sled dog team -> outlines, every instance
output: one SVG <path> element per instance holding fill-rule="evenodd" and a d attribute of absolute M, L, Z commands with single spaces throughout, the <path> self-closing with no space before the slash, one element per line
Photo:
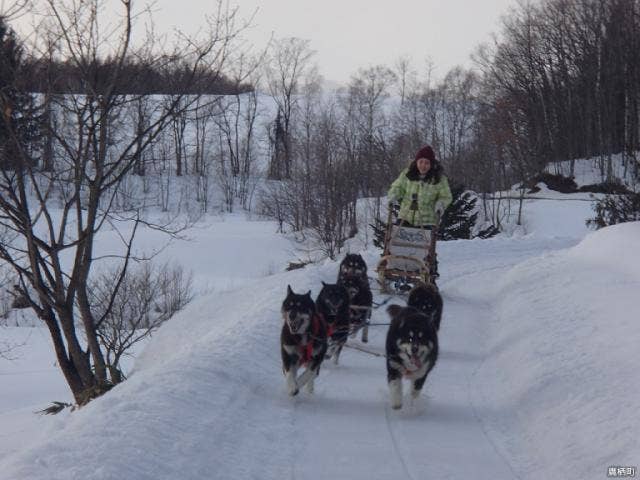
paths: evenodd
<path fill-rule="evenodd" d="M 304 386 L 309 394 L 314 392 L 314 378 L 318 375 L 323 360 L 332 358 L 336 365 L 349 335 L 354 336 L 361 329 L 363 342 L 368 342 L 368 321 L 371 315 L 372 296 L 367 275 L 367 266 L 360 254 L 348 254 L 341 263 L 336 284 L 322 283 L 322 288 L 314 303 L 310 291 L 305 294 L 296 294 L 289 285 L 282 306 L 283 325 L 281 335 L 281 353 L 288 394 L 294 397 Z M 435 365 L 438 354 L 438 333 L 443 307 L 442 299 L 435 285 L 418 284 L 410 292 L 406 307 L 391 305 L 386 309 L 391 320 L 386 339 L 386 366 L 392 409 L 402 408 L 402 379 L 406 377 L 411 383 L 411 397 L 418 397 L 428 374 Z M 298 370 L 304 366 L 303 372 L 298 376 Z"/>

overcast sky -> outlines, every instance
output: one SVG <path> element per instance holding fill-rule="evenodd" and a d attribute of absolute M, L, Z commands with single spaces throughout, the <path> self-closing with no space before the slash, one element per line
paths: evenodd
<path fill-rule="evenodd" d="M 391 65 L 399 56 L 406 55 L 412 58 L 416 67 L 423 68 L 425 57 L 430 57 L 436 66 L 436 75 L 442 75 L 455 65 L 470 65 L 469 56 L 478 44 L 490 39 L 490 33 L 499 31 L 499 19 L 517 0 L 235 0 L 242 14 L 249 15 L 257 9 L 253 27 L 249 35 L 256 44 L 264 43 L 272 33 L 278 37 L 293 36 L 310 40 L 322 75 L 331 81 L 346 82 L 359 68 L 379 64 Z M 161 0 L 157 2 L 157 18 L 163 25 L 187 25 L 191 22 L 196 22 L 213 2 L 209 0 Z"/>
<path fill-rule="evenodd" d="M 499 20 L 517 0 L 230 0 L 230 4 L 239 6 L 241 16 L 249 18 L 255 11 L 254 25 L 246 35 L 257 47 L 264 46 L 270 37 L 297 37 L 310 40 L 320 72 L 326 79 L 344 83 L 360 68 L 380 64 L 391 66 L 399 56 L 408 56 L 418 70 L 422 70 L 428 57 L 434 62 L 436 76 L 440 77 L 455 65 L 471 66 L 469 57 L 479 43 L 489 41 L 491 33 L 499 31 Z M 203 18 L 215 5 L 214 0 L 156 0 L 154 11 L 157 30 L 170 32 L 174 27 L 193 34 L 203 23 Z M 113 0 L 104 0 L 104 6 L 118 4 Z M 137 8 L 151 2 L 136 0 Z"/>

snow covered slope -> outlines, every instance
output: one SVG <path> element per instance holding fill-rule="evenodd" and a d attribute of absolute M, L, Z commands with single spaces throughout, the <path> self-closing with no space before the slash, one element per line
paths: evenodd
<path fill-rule="evenodd" d="M 637 438 L 640 416 L 637 412 L 638 388 L 633 381 L 640 365 L 635 345 L 640 333 L 635 300 L 640 282 L 640 223 L 616 226 L 586 236 L 574 224 L 567 232 L 537 230 L 527 237 L 445 242 L 438 245 L 445 310 L 440 336 L 441 355 L 420 399 L 398 412 L 390 410 L 384 359 L 352 349 L 344 350 L 340 365 L 324 364 L 313 395 L 287 396 L 279 358 L 280 305 L 288 283 L 297 291 L 319 292 L 320 281 L 334 281 L 338 264 L 334 262 L 254 279 L 256 263 L 280 255 L 266 233 L 252 245 L 253 270 L 244 275 L 236 240 L 227 228 L 237 232 L 240 226 L 229 223 L 209 232 L 221 239 L 216 248 L 224 273 L 215 276 L 216 261 L 198 267 L 212 270 L 212 278 L 243 278 L 199 298 L 159 330 L 138 359 L 129 380 L 77 412 L 38 419 L 39 433 L 22 448 L 0 449 L 0 480 L 114 479 L 279 479 L 283 478 L 416 479 L 482 479 L 605 478 L 609 465 L 635 465 L 640 457 Z M 368 348 L 383 353 L 385 326 L 372 326 Z M 192 258 L 188 245 L 171 253 L 175 259 Z M 372 270 L 379 253 L 370 249 L 363 254 Z M 381 309 L 374 312 L 373 323 L 387 322 L 386 313 Z M 251 226 L 245 226 L 243 239 L 250 244 Z M 3 422 L 11 412 L 5 409 L 0 417 Z M 283 270 L 277 262 L 272 270 Z"/>
<path fill-rule="evenodd" d="M 499 444 L 504 455 L 517 465 L 522 478 L 554 478 L 554 472 L 570 472 L 564 478 L 604 478 L 610 465 L 636 466 L 640 457 L 638 401 L 640 397 L 640 386 L 636 380 L 640 362 L 637 355 L 640 329 L 636 297 L 640 289 L 640 222 L 614 226 L 591 234 L 571 249 L 538 256 L 517 265 L 490 287 L 491 292 L 476 284 L 490 299 L 493 312 L 485 326 L 489 339 L 487 355 L 478 368 L 472 389 L 477 393 L 476 403 L 482 407 L 492 406 L 483 419 L 490 436 Z"/>

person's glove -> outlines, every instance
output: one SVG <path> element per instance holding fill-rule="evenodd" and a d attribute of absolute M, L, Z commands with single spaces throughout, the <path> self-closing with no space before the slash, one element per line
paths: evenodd
<path fill-rule="evenodd" d="M 397 214 L 398 213 L 400 209 L 401 199 L 400 199 L 393 197 L 389 199 L 389 206 L 393 212 Z"/>
<path fill-rule="evenodd" d="M 435 211 L 438 217 L 442 217 L 444 213 L 445 209 L 444 203 L 440 201 L 437 201 L 435 205 Z"/>

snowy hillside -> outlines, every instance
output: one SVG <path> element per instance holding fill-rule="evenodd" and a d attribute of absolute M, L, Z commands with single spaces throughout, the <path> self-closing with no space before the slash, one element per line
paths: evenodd
<path fill-rule="evenodd" d="M 474 380 L 476 396 L 471 402 L 485 410 L 482 422 L 500 452 L 517 470 L 521 478 L 552 478 L 554 471 L 571 471 L 565 478 L 603 478 L 603 466 L 636 464 L 640 448 L 636 434 L 640 429 L 640 419 L 636 408 L 640 390 L 635 379 L 640 364 L 637 359 L 637 341 L 640 331 L 633 299 L 640 286 L 640 223 L 618 225 L 589 235 L 581 243 L 567 250 L 549 252 L 520 263 L 492 283 L 457 284 L 455 288 L 462 297 L 470 292 L 492 303 L 492 314 L 485 325 L 488 342 L 486 356 L 478 366 Z"/>
<path fill-rule="evenodd" d="M 607 173 L 611 174 L 612 180 L 628 187 L 633 190 L 635 183 L 633 177 L 632 159 L 625 161 L 622 154 L 612 154 L 610 160 L 610 165 L 611 169 L 608 173 L 608 166 L 609 158 L 605 156 L 603 158 L 583 159 L 559 162 L 548 165 L 546 171 L 553 174 L 561 174 L 567 176 L 571 176 L 571 163 L 574 165 L 573 177 L 578 187 L 582 186 L 598 184 L 607 180 Z"/>
<path fill-rule="evenodd" d="M 190 243 L 175 243 L 162 254 L 195 269 L 199 288 L 206 292 L 157 332 L 137 359 L 130 379 L 80 410 L 51 417 L 31 414 L 51 401 L 71 399 L 47 349 L 46 332 L 37 329 L 0 330 L 0 335 L 20 336 L 23 330 L 35 332 L 23 339 L 38 352 L 11 362 L 0 361 L 0 480 L 221 479 L 341 478 L 356 479 L 544 479 L 551 478 L 602 479 L 611 466 L 636 466 L 640 457 L 637 372 L 640 367 L 636 343 L 640 333 L 635 304 L 640 281 L 640 223 L 625 224 L 588 234 L 583 219 L 591 213 L 587 201 L 530 200 L 525 205 L 526 235 L 438 244 L 445 311 L 440 336 L 440 357 L 420 399 L 400 411 L 390 410 L 384 358 L 346 348 L 339 365 L 324 363 L 313 396 L 303 393 L 292 399 L 286 393 L 278 343 L 281 321 L 279 311 L 288 283 L 297 291 L 319 292 L 320 282 L 335 280 L 338 263 L 329 261 L 292 272 L 282 271 L 292 252 L 270 222 L 244 222 L 235 218 L 189 232 Z M 371 326 L 369 349 L 383 353 L 386 326 Z M 379 253 L 373 249 L 363 252 L 372 274 Z M 371 322 L 384 323 L 389 320 L 382 308 L 375 311 Z M 150 234 L 144 243 L 151 247 L 155 241 Z M 387 298 L 376 292 L 376 302 Z"/>

